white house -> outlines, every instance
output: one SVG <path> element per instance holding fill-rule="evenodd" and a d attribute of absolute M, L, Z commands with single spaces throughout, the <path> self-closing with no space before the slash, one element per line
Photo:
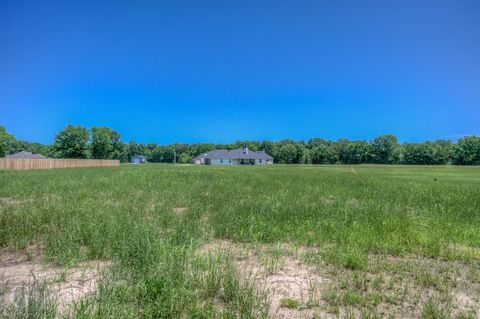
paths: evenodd
<path fill-rule="evenodd" d="M 272 157 L 263 151 L 250 151 L 246 145 L 245 147 L 233 150 L 216 150 L 201 154 L 194 159 L 194 164 L 205 165 L 260 165 L 273 164 L 273 157 Z"/>

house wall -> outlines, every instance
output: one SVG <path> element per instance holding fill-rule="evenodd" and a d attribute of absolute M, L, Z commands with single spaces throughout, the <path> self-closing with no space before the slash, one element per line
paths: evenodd
<path fill-rule="evenodd" d="M 273 164 L 273 160 L 266 160 L 262 159 L 261 163 L 259 159 L 256 159 L 255 164 L 258 165 L 268 165 Z"/>
<path fill-rule="evenodd" d="M 204 165 L 205 163 L 205 159 L 203 158 L 198 159 L 194 160 L 194 164 L 200 165 Z"/>
<path fill-rule="evenodd" d="M 229 160 L 230 159 L 223 159 L 223 161 L 222 163 L 222 159 L 211 159 L 205 164 L 210 165 L 240 165 L 240 160 L 238 159 L 232 159 L 230 163 Z M 273 164 L 273 160 L 269 160 L 268 163 L 266 160 L 262 160 L 262 162 L 258 159 L 255 160 L 255 165 L 264 165 Z"/>
<path fill-rule="evenodd" d="M 232 162 L 229 162 L 229 159 L 211 159 L 210 162 L 211 165 L 232 165 L 233 163 L 233 159 Z"/>

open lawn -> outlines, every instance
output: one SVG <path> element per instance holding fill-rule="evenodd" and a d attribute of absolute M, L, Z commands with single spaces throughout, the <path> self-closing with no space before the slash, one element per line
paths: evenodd
<path fill-rule="evenodd" d="M 119 168 L 98 168 L 21 171 L 0 171 L 0 318 L 23 317 L 30 313 L 33 318 L 64 316 L 83 318 L 257 318 L 267 317 L 290 318 L 378 318 L 385 317 L 406 318 L 475 318 L 480 315 L 480 167 L 326 166 L 217 167 L 147 164 L 143 165 L 123 165 Z M 44 274 L 33 279 L 26 270 L 29 287 L 18 290 L 20 267 Z M 74 298 L 60 298 L 69 284 L 76 289 Z M 86 275 L 78 277 L 83 265 Z M 10 286 L 16 279 L 17 287 Z"/>

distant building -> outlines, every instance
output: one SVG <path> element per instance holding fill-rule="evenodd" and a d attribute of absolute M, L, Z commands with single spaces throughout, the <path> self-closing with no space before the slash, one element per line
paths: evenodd
<path fill-rule="evenodd" d="M 131 157 L 130 162 L 133 164 L 137 164 L 146 163 L 147 161 L 145 156 L 141 155 L 135 155 Z"/>
<path fill-rule="evenodd" d="M 260 165 L 273 164 L 273 157 L 272 157 L 263 151 L 250 151 L 247 146 L 243 146 L 245 147 L 233 150 L 216 150 L 201 154 L 194 159 L 194 164 L 203 165 Z"/>
<path fill-rule="evenodd" d="M 27 159 L 45 159 L 46 157 L 40 154 L 34 154 L 30 152 L 24 151 L 22 151 L 20 152 L 5 156 L 6 158 L 10 158 Z"/>

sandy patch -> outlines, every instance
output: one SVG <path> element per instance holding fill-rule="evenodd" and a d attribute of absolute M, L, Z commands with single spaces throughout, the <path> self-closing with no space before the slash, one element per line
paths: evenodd
<path fill-rule="evenodd" d="M 404 284 L 408 284 L 411 288 L 411 292 L 403 305 L 414 309 L 416 303 L 420 300 L 423 304 L 429 299 L 437 300 L 444 299 L 450 299 L 451 306 L 452 317 L 458 318 L 462 315 L 474 313 L 480 317 L 480 265 L 478 262 L 469 264 L 459 260 L 449 260 L 428 258 L 424 258 L 413 255 L 400 257 L 388 257 L 384 260 L 379 259 L 377 265 L 381 269 L 375 269 L 381 273 L 389 274 L 394 278 L 401 278 Z M 385 270 L 385 266 L 392 269 L 387 272 Z M 471 247 L 462 247 L 466 249 L 471 249 Z M 415 315 L 419 309 L 413 312 Z M 372 270 L 376 267 L 370 267 Z"/>
<path fill-rule="evenodd" d="M 4 303 L 10 303 L 15 302 L 16 297 L 30 287 L 34 282 L 46 285 L 51 296 L 57 303 L 58 310 L 59 314 L 67 313 L 73 303 L 94 294 L 97 290 L 101 272 L 111 263 L 104 261 L 94 261 L 82 262 L 71 268 L 55 267 L 43 264 L 41 253 L 37 250 L 31 248 L 27 250 L 27 253 L 17 253 L 3 252 L 0 258 L 0 285 L 3 289 L 3 293 L 0 297 Z"/>
<path fill-rule="evenodd" d="M 361 206 L 359 201 L 355 198 L 348 198 L 350 199 L 346 199 L 345 202 L 346 206 L 356 209 L 360 208 L 360 206 Z"/>
<path fill-rule="evenodd" d="M 248 245 L 216 240 L 199 248 L 199 253 L 226 253 L 234 257 L 234 264 L 241 279 L 253 284 L 260 296 L 266 296 L 269 307 L 269 316 L 273 318 L 347 318 L 364 316 L 363 312 L 380 317 L 405 318 L 420 318 L 427 302 L 432 301 L 438 308 L 449 310 L 452 317 L 462 317 L 475 318 L 480 315 L 480 269 L 477 264 L 467 264 L 461 261 L 451 261 L 413 256 L 400 257 L 371 255 L 367 271 L 352 270 L 324 263 L 318 260 L 304 261 L 311 253 L 318 257 L 318 251 L 301 247 L 297 248 L 289 245 Z"/>
<path fill-rule="evenodd" d="M 145 209 L 146 214 L 154 214 L 156 210 L 158 207 L 158 203 L 155 201 L 151 200 L 146 204 Z"/>
<path fill-rule="evenodd" d="M 257 287 L 266 290 L 270 305 L 269 314 L 275 318 L 301 318 L 305 317 L 309 318 L 321 313 L 323 318 L 328 315 L 322 312 L 319 307 L 321 300 L 322 289 L 329 280 L 319 275 L 313 267 L 309 267 L 295 258 L 289 257 L 284 257 L 281 266 L 271 272 L 265 271 L 265 267 L 260 264 L 256 258 L 253 258 L 240 263 L 239 268 L 244 273 L 250 273 L 254 276 Z M 293 301 L 299 305 L 294 308 L 290 308 L 285 305 L 287 301 Z"/>
<path fill-rule="evenodd" d="M 330 195 L 323 195 L 325 196 L 320 196 L 318 200 L 319 200 L 319 202 L 325 205 L 331 205 L 335 203 L 336 199 L 334 196 Z"/>
<path fill-rule="evenodd" d="M 205 245 L 200 249 L 200 253 L 231 252 L 235 258 L 235 265 L 241 278 L 252 282 L 259 293 L 266 296 L 269 304 L 269 316 L 273 318 L 310 318 L 314 317 L 327 318 L 334 318 L 335 316 L 322 310 L 323 301 L 321 297 L 323 289 L 330 280 L 320 275 L 316 268 L 305 264 L 293 254 L 287 254 L 277 258 L 264 257 L 269 254 L 252 248 L 242 247 L 227 241 L 215 241 Z M 295 307 L 288 307 L 287 302 L 293 303 Z"/>
<path fill-rule="evenodd" d="M 173 210 L 174 214 L 178 216 L 182 216 L 187 212 L 188 208 L 186 207 L 177 207 L 173 208 Z"/>
<path fill-rule="evenodd" d="M 13 197 L 1 197 L 0 200 L 0 205 L 3 206 L 11 206 L 18 205 L 29 201 L 27 200 L 17 199 Z"/>

